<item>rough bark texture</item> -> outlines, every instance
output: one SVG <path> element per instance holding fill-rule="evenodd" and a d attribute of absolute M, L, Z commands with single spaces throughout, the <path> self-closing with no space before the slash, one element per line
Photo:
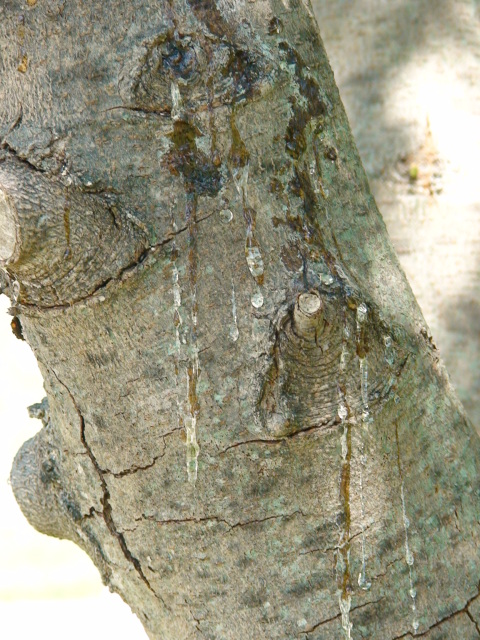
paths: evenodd
<path fill-rule="evenodd" d="M 48 401 L 33 409 L 46 425 L 16 456 L 11 486 L 26 516 L 40 531 L 74 540 L 92 556 L 105 580 L 137 613 L 151 638 L 333 638 L 479 638 L 479 441 L 456 398 L 392 249 L 367 183 L 309 5 L 298 0 L 121 2 L 5 1 L 0 9 L 3 84 L 0 95 L 0 221 L 4 282 L 18 327 L 34 350 L 44 375 Z"/>

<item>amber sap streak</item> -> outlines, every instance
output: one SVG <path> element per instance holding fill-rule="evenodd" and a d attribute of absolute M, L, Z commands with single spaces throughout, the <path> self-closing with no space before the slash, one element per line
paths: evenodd
<path fill-rule="evenodd" d="M 349 562 L 351 517 L 350 500 L 351 465 L 352 449 L 352 443 L 351 424 L 347 423 L 346 428 L 347 453 L 343 463 L 342 470 L 340 490 L 341 497 L 343 504 L 344 516 L 345 520 L 344 525 L 344 538 L 343 543 L 340 548 L 344 563 L 344 569 L 342 583 L 342 599 L 347 600 L 350 583 L 350 566 Z"/>

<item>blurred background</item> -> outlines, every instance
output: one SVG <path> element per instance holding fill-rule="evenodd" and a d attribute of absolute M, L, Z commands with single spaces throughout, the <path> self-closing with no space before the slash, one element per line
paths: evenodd
<path fill-rule="evenodd" d="M 480 4 L 473 0 L 313 0 L 313 4 L 322 35 L 350 121 L 374 193 L 401 262 L 460 397 L 475 426 L 480 426 L 480 127 Z M 110 594 L 101 584 L 98 573 L 88 557 L 72 543 L 48 538 L 31 529 L 15 504 L 8 482 L 11 463 L 20 445 L 40 428 L 40 422 L 28 418 L 26 408 L 44 397 L 41 377 L 29 347 L 15 338 L 11 332 L 7 298 L 0 297 L 0 422 L 1 426 L 0 473 L 0 617 L 3 637 L 11 639 L 83 640 L 87 623 L 89 640 L 146 640 L 146 635 L 139 622 L 117 595 Z"/>

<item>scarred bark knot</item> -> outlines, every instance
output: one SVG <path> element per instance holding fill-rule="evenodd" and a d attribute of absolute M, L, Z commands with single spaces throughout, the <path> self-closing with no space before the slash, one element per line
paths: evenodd
<path fill-rule="evenodd" d="M 317 341 L 319 334 L 322 332 L 324 324 L 323 315 L 323 304 L 319 295 L 315 292 L 301 293 L 297 299 L 294 309 L 293 315 L 294 325 L 294 329 L 298 336 L 310 341 Z"/>
<path fill-rule="evenodd" d="M 149 242 L 148 229 L 132 215 L 127 207 L 112 207 L 110 199 L 84 190 L 81 185 L 70 183 L 70 176 L 55 176 L 36 170 L 29 164 L 9 155 L 0 165 L 0 266 L 6 266 L 10 280 L 22 288 L 12 297 L 25 309 L 34 307 L 49 308 L 62 306 L 85 300 L 120 274 L 143 259 Z"/>
<path fill-rule="evenodd" d="M 271 363 L 263 383 L 259 405 L 260 418 L 268 434 L 275 437 L 286 437 L 316 428 L 331 427 L 351 417 L 356 420 L 371 423 L 374 414 L 391 397 L 406 359 L 406 353 L 398 354 L 398 345 L 392 337 L 390 328 L 377 326 L 373 309 L 362 302 L 352 305 L 349 292 L 340 288 L 333 291 L 329 284 L 328 289 L 313 289 L 300 293 L 276 324 Z M 385 334 L 389 338 L 385 343 Z"/>
<path fill-rule="evenodd" d="M 276 437 L 283 437 L 337 419 L 328 409 L 331 405 L 331 397 L 337 387 L 332 383 L 331 388 L 326 389 L 322 381 L 333 360 L 324 356 L 340 348 L 341 340 L 336 323 L 327 321 L 327 315 L 336 316 L 334 309 L 339 302 L 327 303 L 315 289 L 299 294 L 291 307 L 278 323 L 271 367 L 265 381 L 260 402 L 260 411 L 263 423 L 270 434 Z M 318 403 L 310 414 L 311 404 L 307 401 L 312 393 L 317 394 Z"/>

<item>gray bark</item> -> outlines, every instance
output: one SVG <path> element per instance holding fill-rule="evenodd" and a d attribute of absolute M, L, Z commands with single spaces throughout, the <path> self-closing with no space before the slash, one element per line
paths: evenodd
<path fill-rule="evenodd" d="M 11 483 L 24 514 L 39 531 L 76 541 L 94 559 L 106 584 L 119 593 L 141 619 L 150 638 L 330 638 L 479 637 L 479 440 L 456 398 L 392 248 L 369 188 L 309 5 L 298 0 L 119 2 L 12 1 L 0 7 L 3 83 L 0 92 L 0 256 L 17 328 L 33 348 L 44 377 L 48 401 L 34 409 L 46 426 L 17 453 Z"/>

